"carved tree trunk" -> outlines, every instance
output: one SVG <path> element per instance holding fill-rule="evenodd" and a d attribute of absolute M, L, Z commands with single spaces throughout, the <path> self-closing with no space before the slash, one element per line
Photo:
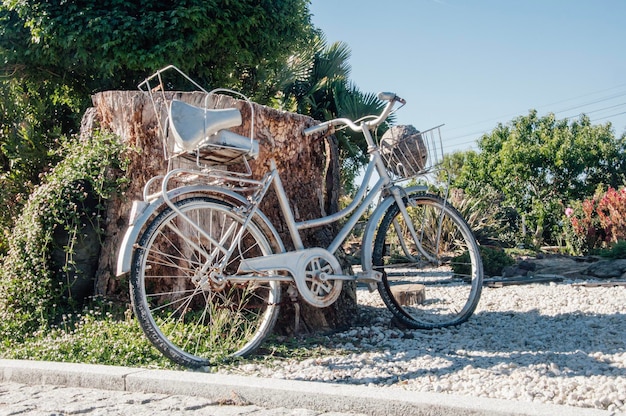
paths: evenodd
<path fill-rule="evenodd" d="M 128 214 L 133 200 L 142 199 L 142 189 L 147 180 L 166 171 L 167 164 L 163 156 L 163 147 L 158 131 L 157 119 L 148 95 L 138 91 L 106 91 L 93 96 L 94 108 L 89 109 L 83 119 L 81 133 L 85 138 L 96 125 L 121 137 L 123 141 L 140 150 L 132 153 L 129 170 L 130 186 L 123 197 L 112 200 L 107 208 L 107 225 L 96 278 L 96 293 L 126 297 L 128 288 L 114 276 L 118 250 L 128 223 Z M 296 221 L 317 218 L 337 211 L 339 190 L 339 171 L 336 139 L 331 136 L 322 139 L 302 136 L 302 129 L 315 123 L 310 117 L 280 111 L 254 104 L 254 127 L 255 137 L 260 143 L 260 157 L 251 163 L 254 178 L 260 178 L 269 168 L 270 159 L 275 158 L 288 197 L 293 208 Z M 309 306 L 304 301 L 300 302 L 300 331 L 337 329 L 350 324 L 356 307 L 355 286 L 347 283 L 339 300 L 332 306 L 321 310 Z M 293 246 L 280 212 L 276 197 L 272 193 L 267 195 L 261 208 L 274 224 L 288 249 Z M 302 232 L 302 238 L 306 247 L 318 246 L 326 247 L 337 231 L 331 226 Z M 240 109 L 244 122 L 237 132 L 248 136 L 250 129 L 250 110 L 247 103 L 221 95 L 219 107 L 235 106 Z M 296 308 L 292 305 L 285 305 L 277 330 L 283 332 L 292 332 Z M 176 93 L 176 98 L 197 105 L 201 105 L 205 95 L 194 93 Z"/>

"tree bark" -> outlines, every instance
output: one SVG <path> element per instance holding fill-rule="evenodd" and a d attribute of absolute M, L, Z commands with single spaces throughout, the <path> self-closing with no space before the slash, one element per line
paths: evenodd
<path fill-rule="evenodd" d="M 94 107 L 86 112 L 80 134 L 86 138 L 95 127 L 112 132 L 138 151 L 130 153 L 131 162 L 127 174 L 130 184 L 124 195 L 111 200 L 107 208 L 105 236 L 96 276 L 96 293 L 110 296 L 127 297 L 127 285 L 114 276 L 118 251 L 127 226 L 132 200 L 142 200 L 143 186 L 151 177 L 165 173 L 167 168 L 155 112 L 148 95 L 139 91 L 107 91 L 92 96 Z M 337 142 L 334 137 L 303 137 L 302 129 L 316 123 L 312 118 L 253 104 L 254 116 L 254 135 L 260 146 L 259 158 L 250 162 L 253 177 L 259 180 L 269 168 L 271 158 L 275 159 L 285 190 L 298 221 L 316 218 L 336 212 L 338 208 L 339 186 L 339 171 Z M 300 300 L 300 331 L 334 330 L 349 325 L 356 309 L 355 284 L 346 284 L 339 300 L 332 306 L 322 309 L 312 307 Z M 274 194 L 269 193 L 260 208 L 274 224 L 289 250 L 293 245 Z M 328 226 L 300 233 L 306 247 L 327 247 L 337 231 L 335 226 Z M 248 103 L 225 96 L 217 96 L 216 108 L 237 107 L 242 112 L 243 126 L 232 130 L 243 135 L 249 135 L 251 119 Z M 278 332 L 289 333 L 294 331 L 295 314 L 298 308 L 287 303 L 277 326 Z M 191 104 L 202 106 L 205 95 L 197 93 L 172 93 L 168 98 L 175 97 Z M 342 261 L 346 268 L 348 262 Z M 290 299 L 286 294 L 284 300 Z"/>

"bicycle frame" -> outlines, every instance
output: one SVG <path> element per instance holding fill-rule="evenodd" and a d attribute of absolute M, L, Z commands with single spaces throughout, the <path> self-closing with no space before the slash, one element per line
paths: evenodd
<path fill-rule="evenodd" d="M 118 276 L 130 271 L 133 247 L 140 231 L 152 215 L 164 204 L 168 206 L 216 248 L 210 253 L 196 247 L 209 265 L 220 251 L 222 260 L 213 269 L 211 277 L 217 281 L 249 279 L 276 280 L 284 281 L 285 277 L 273 272 L 280 270 L 288 272 L 300 288 L 303 284 L 302 276 L 310 262 L 322 259 L 332 267 L 333 273 L 322 273 L 322 279 L 345 280 L 357 280 L 369 283 L 372 290 L 375 284 L 381 281 L 382 274 L 374 269 L 371 259 L 372 244 L 377 225 L 388 208 L 395 202 L 399 207 L 419 252 L 427 258 L 432 258 L 421 246 L 417 233 L 410 220 L 404 200 L 407 194 L 426 191 L 426 187 L 403 188 L 395 184 L 388 172 L 381 155 L 379 146 L 375 143 L 370 130 L 383 122 L 390 113 L 396 101 L 404 103 L 402 99 L 396 99 L 395 93 L 386 97 L 388 102 L 382 114 L 374 119 L 364 119 L 355 123 L 346 119 L 336 119 L 308 129 L 304 134 L 311 134 L 335 123 L 342 123 L 363 134 L 367 144 L 370 157 L 361 186 L 352 202 L 337 213 L 310 220 L 296 221 L 274 160 L 269 171 L 261 181 L 243 177 L 230 178 L 226 172 L 192 172 L 197 175 L 243 182 L 257 188 L 253 198 L 246 199 L 236 192 L 218 187 L 207 187 L 207 194 L 230 200 L 239 206 L 243 221 L 240 227 L 232 225 L 221 241 L 217 241 L 177 207 L 173 200 L 186 192 L 168 189 L 169 179 L 186 170 L 182 169 L 171 170 L 161 178 L 161 191 L 155 196 L 149 196 L 147 189 L 153 180 L 146 185 L 143 202 L 136 203 L 138 221 L 133 218 L 123 241 L 118 262 Z M 264 228 L 278 244 L 278 253 L 270 255 L 242 260 L 236 275 L 223 275 L 222 271 L 234 252 L 246 228 L 255 216 L 261 219 Z M 366 211 L 378 198 L 378 203 L 366 226 L 362 242 L 362 270 L 355 275 L 344 275 L 335 254 Z M 259 210 L 259 204 L 271 186 L 274 190 L 295 251 L 287 251 L 275 228 Z M 324 226 L 338 221 L 349 216 L 347 221 L 327 248 L 305 248 L 300 234 L 302 230 Z M 367 186 L 375 173 L 380 176 L 369 191 Z M 221 243 L 232 236 L 231 245 L 227 247 Z M 403 247 L 408 256 L 408 248 Z M 394 227 L 400 226 L 395 222 Z"/>
<path fill-rule="evenodd" d="M 265 228 L 279 244 L 280 253 L 256 259 L 249 259 L 241 264 L 241 272 L 256 273 L 262 271 L 283 269 L 295 276 L 300 272 L 303 257 L 313 253 L 312 249 L 305 250 L 300 233 L 301 230 L 319 227 L 350 217 L 326 249 L 317 248 L 315 253 L 330 260 L 336 270 L 342 270 L 334 255 L 369 207 L 378 199 L 377 207 L 371 215 L 364 232 L 362 247 L 362 271 L 354 276 L 335 274 L 329 277 L 342 280 L 360 280 L 371 283 L 380 282 L 380 273 L 374 271 L 371 261 L 371 244 L 378 223 L 388 208 L 395 202 L 401 207 L 404 217 L 409 218 L 403 199 L 406 195 L 427 190 L 425 186 L 405 188 L 395 185 L 387 172 L 378 147 L 372 137 L 366 122 L 362 122 L 360 127 L 368 145 L 370 159 L 363 177 L 362 184 L 353 200 L 348 206 L 336 213 L 315 219 L 300 221 L 296 221 L 290 204 L 274 161 L 271 162 L 271 169 L 262 180 L 242 179 L 260 187 L 255 200 L 251 203 L 238 193 L 215 186 L 204 186 L 185 187 L 168 190 L 169 179 L 184 170 L 179 169 L 170 171 L 162 178 L 161 191 L 155 196 L 150 196 L 144 191 L 144 200 L 152 199 L 152 203 L 140 202 L 135 203 L 135 212 L 131 217 L 131 223 L 123 241 L 118 260 L 117 274 L 122 275 L 130 270 L 133 246 L 141 229 L 155 212 L 164 204 L 175 211 L 208 240 L 213 239 L 175 207 L 173 200 L 187 193 L 203 193 L 220 196 L 247 208 L 245 223 L 240 232 L 255 215 L 259 215 Z M 274 226 L 257 208 L 270 187 L 276 192 L 280 208 L 296 251 L 288 253 Z M 224 247 L 220 250 L 225 254 L 224 265 L 237 243 L 237 236 L 230 247 Z M 419 250 L 425 256 L 430 257 L 420 246 L 416 231 L 412 229 L 411 221 L 407 222 Z M 375 172 L 380 176 L 370 189 L 364 185 L 369 184 Z M 209 253 L 205 253 L 207 260 L 213 256 Z M 284 279 L 275 275 L 271 279 Z M 237 177 L 236 181 L 242 181 L 241 177 Z M 234 276 L 225 278 L 238 279 Z M 218 176 L 223 177 L 222 172 Z"/>
<path fill-rule="evenodd" d="M 327 248 L 322 253 L 318 247 L 315 253 L 329 260 L 338 250 L 370 205 L 378 199 L 380 203 L 370 218 L 363 239 L 362 248 L 370 252 L 376 226 L 393 201 L 397 203 L 406 219 L 409 218 L 403 198 L 410 193 L 427 191 L 427 187 L 422 186 L 403 188 L 394 184 L 387 172 L 378 147 L 375 143 L 365 122 L 360 126 L 368 144 L 370 159 L 363 178 L 362 185 L 351 203 L 339 212 L 312 220 L 296 221 L 274 162 L 272 161 L 269 184 L 272 184 L 277 195 L 281 211 L 296 251 L 277 254 L 254 259 L 248 259 L 242 263 L 241 270 L 249 272 L 274 270 L 279 269 L 288 270 L 296 279 L 302 268 L 303 258 L 309 255 L 312 249 L 305 249 L 300 234 L 301 230 L 318 227 L 330 224 L 349 216 L 350 217 Z M 362 258 L 362 271 L 354 276 L 335 274 L 325 277 L 340 280 L 358 280 L 370 283 L 380 282 L 381 274 L 373 269 L 373 265 L 368 261 L 372 257 L 366 254 Z M 411 221 L 406 220 L 407 224 L 419 251 L 427 257 L 431 257 L 420 245 L 416 230 L 414 230 Z M 369 184 L 374 172 L 378 172 L 379 178 L 370 190 L 363 184 Z M 333 262 L 335 269 L 341 270 L 337 262 Z M 385 193 L 389 194 L 383 199 Z"/>
<path fill-rule="evenodd" d="M 352 215 L 335 237 L 327 249 L 330 253 L 335 253 L 348 236 L 367 209 L 379 196 L 383 189 L 391 189 L 392 182 L 385 169 L 377 146 L 373 142 L 369 130 L 363 130 L 370 149 L 370 160 L 368 164 L 359 190 L 350 204 L 342 210 L 330 215 L 316 219 L 297 222 L 293 221 L 293 215 L 289 215 L 288 225 L 291 237 L 297 249 L 304 249 L 298 231 L 327 225 L 338 221 L 350 215 Z M 277 183 L 275 187 L 283 213 L 290 213 L 291 211 L 288 200 L 281 183 Z M 365 185 L 369 183 L 375 171 L 378 173 L 379 177 L 370 190 Z M 393 190 L 389 193 L 394 194 Z M 290 227 L 289 222 L 293 223 Z"/>

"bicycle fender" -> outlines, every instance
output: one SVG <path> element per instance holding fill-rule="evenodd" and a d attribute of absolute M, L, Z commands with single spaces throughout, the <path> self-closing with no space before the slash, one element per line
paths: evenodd
<path fill-rule="evenodd" d="M 142 207 L 141 205 L 143 201 L 138 201 L 133 207 L 139 207 L 135 215 L 131 215 L 129 227 L 126 231 L 119 249 L 117 261 L 116 275 L 118 277 L 130 272 L 134 246 L 138 239 L 141 232 L 147 223 L 152 217 L 165 203 L 163 196 L 158 198 L 148 204 L 144 202 Z M 174 189 L 168 192 L 168 199 L 178 198 L 187 194 L 206 194 L 211 197 L 236 205 L 238 202 L 241 206 L 248 202 L 245 197 L 234 192 L 218 187 L 202 185 L 192 186 Z M 255 215 L 262 223 L 264 230 L 270 233 L 278 245 L 279 252 L 285 252 L 284 245 L 276 229 L 266 216 L 258 211 Z"/>
<path fill-rule="evenodd" d="M 361 264 L 363 272 L 373 270 L 372 257 L 373 259 L 373 244 L 378 226 L 384 215 L 392 204 L 396 202 L 392 195 L 389 195 L 379 204 L 371 215 L 366 225 L 362 240 L 361 251 Z M 426 192 L 428 188 L 425 186 L 414 186 L 401 189 L 407 195 L 411 195 Z"/>

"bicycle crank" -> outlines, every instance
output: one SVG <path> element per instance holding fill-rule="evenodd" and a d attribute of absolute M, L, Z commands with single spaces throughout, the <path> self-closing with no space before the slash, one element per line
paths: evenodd
<path fill-rule="evenodd" d="M 343 281 L 333 277 L 341 274 L 341 269 L 336 258 L 328 253 L 316 253 L 309 257 L 306 262 L 302 264 L 303 268 L 296 274 L 295 279 L 296 285 L 301 297 L 308 303 L 319 308 L 329 306 L 337 300 L 341 292 Z"/>
<path fill-rule="evenodd" d="M 243 259 L 239 266 L 239 273 L 285 270 L 290 273 L 303 300 L 316 307 L 327 307 L 336 301 L 340 295 L 344 280 L 354 280 L 353 277 L 343 275 L 339 262 L 330 252 L 322 248 L 311 248 L 298 251 L 274 254 L 253 258 Z"/>

